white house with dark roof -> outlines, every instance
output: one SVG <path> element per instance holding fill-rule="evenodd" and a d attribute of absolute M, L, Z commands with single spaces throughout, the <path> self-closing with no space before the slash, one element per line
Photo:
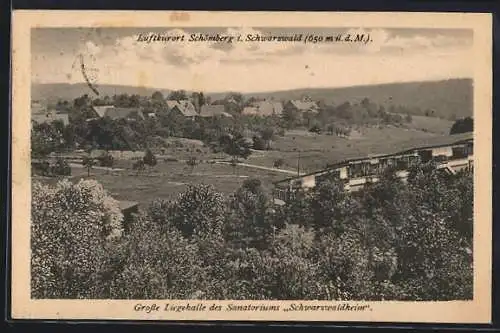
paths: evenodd
<path fill-rule="evenodd" d="M 178 114 L 188 118 L 194 119 L 198 114 L 194 105 L 191 101 L 187 100 L 182 100 L 176 101 L 172 100 L 168 100 L 166 101 L 167 107 L 169 112 L 172 113 Z"/>

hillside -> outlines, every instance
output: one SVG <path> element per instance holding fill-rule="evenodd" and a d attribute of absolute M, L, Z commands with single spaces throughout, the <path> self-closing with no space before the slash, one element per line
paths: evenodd
<path fill-rule="evenodd" d="M 305 94 L 316 100 L 322 100 L 327 103 L 338 105 L 347 101 L 351 103 L 359 102 L 366 97 L 372 101 L 388 108 L 392 105 L 396 106 L 400 105 L 410 108 L 418 107 L 422 110 L 435 110 L 434 116 L 449 119 L 454 117 L 461 118 L 472 115 L 473 106 L 473 88 L 471 79 L 451 79 L 440 81 L 429 81 L 405 83 L 397 83 L 339 88 L 315 88 L 245 94 L 247 98 L 251 96 L 278 100 L 301 99 Z M 85 84 L 32 84 L 32 99 L 41 100 L 52 100 L 60 98 L 71 100 L 84 94 L 91 94 L 90 90 Z M 111 85 L 102 85 L 97 88 L 101 95 L 128 94 L 150 95 L 158 89 L 153 88 Z M 226 93 L 207 93 L 214 99 L 223 98 Z M 162 94 L 167 95 L 168 91 L 162 89 Z"/>
<path fill-rule="evenodd" d="M 303 89 L 284 91 L 268 92 L 251 94 L 251 96 L 266 98 L 272 97 L 277 100 L 281 100 L 298 99 L 305 95 L 309 96 L 314 100 L 322 100 L 327 103 L 331 103 L 338 105 L 347 101 L 351 103 L 359 102 L 366 97 L 378 104 L 383 105 L 387 108 L 393 105 L 402 105 L 410 108 L 417 107 L 423 110 L 430 109 L 435 111 L 435 116 L 449 119 L 454 115 L 458 118 L 462 118 L 467 116 L 471 116 L 473 112 L 473 88 L 471 79 L 449 79 L 451 80 L 401 83 L 397 83 L 339 88 L 323 88 Z"/>
<path fill-rule="evenodd" d="M 72 100 L 85 94 L 95 96 L 94 94 L 85 83 L 69 84 L 65 83 L 45 84 L 35 84 L 37 83 L 31 85 L 32 100 L 54 101 L 53 100 L 61 99 Z M 99 85 L 97 88 L 101 96 L 112 96 L 116 94 L 135 94 L 147 96 L 151 96 L 158 89 L 146 87 L 139 87 L 115 85 Z M 168 91 L 161 89 L 160 90 L 164 95 L 169 93 Z"/>

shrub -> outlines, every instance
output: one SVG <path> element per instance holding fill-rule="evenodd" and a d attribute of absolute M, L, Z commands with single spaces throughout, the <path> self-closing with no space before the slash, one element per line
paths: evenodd
<path fill-rule="evenodd" d="M 112 167 L 114 163 L 114 159 L 112 155 L 108 152 L 106 152 L 99 156 L 98 159 L 100 166 L 105 167 Z"/>
<path fill-rule="evenodd" d="M 319 134 L 321 133 L 321 129 L 319 125 L 316 124 L 312 126 L 309 130 L 309 132 L 310 132 L 314 133 Z"/>
<path fill-rule="evenodd" d="M 266 144 L 265 140 L 264 140 L 259 136 L 254 136 L 253 139 L 253 149 L 258 150 L 266 150 Z"/>
<path fill-rule="evenodd" d="M 278 168 L 278 169 L 282 167 L 284 164 L 284 160 L 281 158 L 277 159 L 273 162 L 273 167 Z"/>
<path fill-rule="evenodd" d="M 71 168 L 66 160 L 62 158 L 58 158 L 56 162 L 52 167 L 51 170 L 52 170 L 52 174 L 56 175 L 60 175 L 65 176 L 71 175 Z"/>
<path fill-rule="evenodd" d="M 143 158 L 143 161 L 145 165 L 151 166 L 151 167 L 156 165 L 157 163 L 156 157 L 155 156 L 150 149 L 147 149 Z"/>

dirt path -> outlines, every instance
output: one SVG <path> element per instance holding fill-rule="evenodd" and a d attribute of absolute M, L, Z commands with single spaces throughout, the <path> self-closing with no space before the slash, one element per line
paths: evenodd
<path fill-rule="evenodd" d="M 124 171 L 125 169 L 118 168 L 114 168 L 98 166 L 92 166 L 92 169 L 102 170 L 117 171 Z M 71 167 L 78 168 L 86 168 L 86 166 L 81 165 L 83 164 L 73 163 L 69 163 L 70 168 Z"/>
<path fill-rule="evenodd" d="M 263 166 L 251 164 L 243 163 L 238 163 L 237 166 L 242 166 L 250 168 L 265 170 L 270 171 L 292 175 L 297 175 L 296 171 L 281 169 Z M 217 164 L 226 164 L 231 165 L 231 163 L 229 162 L 219 161 L 214 162 Z M 304 173 L 300 173 L 301 175 Z"/>

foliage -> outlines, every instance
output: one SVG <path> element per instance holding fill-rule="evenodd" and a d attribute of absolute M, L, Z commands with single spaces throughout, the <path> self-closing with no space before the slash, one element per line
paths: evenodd
<path fill-rule="evenodd" d="M 75 184 L 65 181 L 59 182 L 55 188 L 48 187 L 35 182 L 32 189 L 32 236 L 31 240 L 32 258 L 32 297 L 37 298 L 95 298 L 106 294 L 109 283 L 109 276 L 113 268 L 108 259 L 109 252 L 113 250 L 114 243 L 122 236 L 122 215 L 116 201 L 109 197 L 100 185 L 92 180 L 85 180 Z"/>
<path fill-rule="evenodd" d="M 152 167 L 156 165 L 157 164 L 157 160 L 155 155 L 154 155 L 150 149 L 147 149 L 143 158 L 143 160 L 144 164 Z"/>
<path fill-rule="evenodd" d="M 143 159 L 139 159 L 141 160 L 137 160 L 133 165 L 133 169 L 136 170 L 136 171 L 138 175 L 140 171 L 141 172 L 145 170 L 145 164 Z"/>
<path fill-rule="evenodd" d="M 82 161 L 82 165 L 86 167 L 88 172 L 88 176 L 90 176 L 91 169 L 92 169 L 95 164 L 95 159 L 90 156 L 91 155 L 88 155 L 84 156 Z"/>
<path fill-rule="evenodd" d="M 56 161 L 55 165 L 52 168 L 52 173 L 56 175 L 60 175 L 67 176 L 71 175 L 71 168 L 66 160 L 62 158 L 58 158 Z"/>
<path fill-rule="evenodd" d="M 267 149 L 265 140 L 264 140 L 259 136 L 255 135 L 254 137 L 253 135 L 253 146 L 252 144 L 253 149 L 258 150 L 263 150 Z"/>
<path fill-rule="evenodd" d="M 461 133 L 472 132 L 473 130 L 473 120 L 470 116 L 465 118 L 456 120 L 454 124 L 452 126 L 450 130 L 450 134 L 457 134 Z"/>
<path fill-rule="evenodd" d="M 225 153 L 229 155 L 233 158 L 233 161 L 236 161 L 239 157 L 244 159 L 248 158 L 251 154 L 250 145 L 246 140 L 241 133 L 237 132 L 232 134 L 227 134 L 220 137 L 219 141 Z"/>
<path fill-rule="evenodd" d="M 100 166 L 105 167 L 113 167 L 114 161 L 114 159 L 112 155 L 108 152 L 104 152 L 102 155 L 97 158 L 99 162 Z"/>
<path fill-rule="evenodd" d="M 190 168 L 191 172 L 192 172 L 194 168 L 198 163 L 198 162 L 195 156 L 190 156 L 186 162 L 187 164 Z"/>
<path fill-rule="evenodd" d="M 284 164 L 284 159 L 280 158 L 278 159 L 276 159 L 273 163 L 273 167 L 278 168 L 278 169 L 282 167 Z"/>
<path fill-rule="evenodd" d="M 309 127 L 309 132 L 319 134 L 321 133 L 321 129 L 319 125 L 316 124 L 314 125 L 310 128 Z"/>

